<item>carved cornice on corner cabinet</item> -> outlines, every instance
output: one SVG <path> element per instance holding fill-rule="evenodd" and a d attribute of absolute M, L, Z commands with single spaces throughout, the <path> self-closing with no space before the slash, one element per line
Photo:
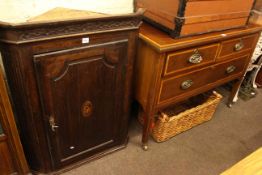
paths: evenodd
<path fill-rule="evenodd" d="M 24 23 L 18 24 L 0 23 L 0 40 L 7 43 L 18 44 L 38 41 L 45 40 L 54 39 L 73 36 L 79 36 L 85 34 L 99 33 L 129 30 L 138 29 L 141 24 L 141 19 L 137 16 L 141 15 L 141 12 L 137 12 L 135 15 L 131 15 L 127 17 L 116 16 L 116 17 L 113 16 L 105 17 L 101 20 L 98 21 L 93 19 L 89 19 L 83 20 L 85 19 L 70 21 L 71 22 L 66 21 L 50 22 L 48 26 L 44 23 Z M 111 19 L 114 18 L 114 20 Z"/>
<path fill-rule="evenodd" d="M 115 21 L 91 22 L 87 22 L 80 24 L 76 25 L 60 26 L 52 28 L 31 29 L 19 33 L 19 40 L 38 39 L 38 38 L 49 37 L 60 35 L 68 35 L 76 33 L 95 32 L 112 30 L 121 30 L 125 29 L 136 28 L 139 26 L 140 20 L 134 19 L 136 20 L 123 20 Z"/>

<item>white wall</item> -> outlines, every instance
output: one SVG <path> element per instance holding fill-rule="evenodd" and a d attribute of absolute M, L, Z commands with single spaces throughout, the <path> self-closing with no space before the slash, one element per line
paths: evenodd
<path fill-rule="evenodd" d="M 25 22 L 28 18 L 39 15 L 53 8 L 58 7 L 62 7 L 83 10 L 87 10 L 110 14 L 133 13 L 133 0 L 0 0 L 0 21 L 11 22 Z"/>
<path fill-rule="evenodd" d="M 62 7 L 75 9 L 82 10 L 87 10 L 110 14 L 133 13 L 133 0 L 0 0 L 0 21 L 9 22 L 24 22 L 31 17 L 39 15 L 53 8 L 58 7 Z M 1 61 L 1 53 L 0 55 L 0 59 Z M 0 66 L 2 65 L 0 61 Z"/>

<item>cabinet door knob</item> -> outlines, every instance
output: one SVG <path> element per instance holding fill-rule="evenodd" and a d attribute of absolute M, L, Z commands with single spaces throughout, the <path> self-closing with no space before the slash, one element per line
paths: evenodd
<path fill-rule="evenodd" d="M 55 132 L 56 130 L 56 128 L 60 127 L 56 125 L 55 122 L 53 115 L 52 114 L 49 118 L 49 123 L 52 131 Z"/>
<path fill-rule="evenodd" d="M 191 80 L 187 80 L 183 82 L 182 81 L 181 88 L 181 89 L 185 90 L 189 88 L 193 85 L 193 81 Z"/>
<path fill-rule="evenodd" d="M 228 67 L 227 67 L 226 71 L 228 74 L 232 73 L 236 70 L 236 66 L 232 65 Z"/>
<path fill-rule="evenodd" d="M 234 49 L 235 51 L 239 51 L 243 49 L 244 48 L 244 44 L 242 38 L 239 43 L 235 44 Z"/>
<path fill-rule="evenodd" d="M 190 57 L 188 61 L 188 62 L 193 64 L 197 64 L 201 63 L 203 59 L 201 55 L 198 50 L 199 49 L 195 49 L 194 52 L 195 53 L 191 56 Z"/>

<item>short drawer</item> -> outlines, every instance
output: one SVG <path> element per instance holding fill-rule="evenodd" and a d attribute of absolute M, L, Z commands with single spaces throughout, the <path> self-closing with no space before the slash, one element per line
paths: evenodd
<path fill-rule="evenodd" d="M 256 42 L 257 35 L 248 35 L 250 36 L 246 36 L 239 38 L 230 40 L 222 42 L 219 54 L 218 59 L 223 59 L 223 58 L 231 55 L 236 54 L 243 51 L 250 49 L 253 47 L 255 40 Z"/>
<path fill-rule="evenodd" d="M 213 71 L 211 79 L 215 82 L 217 80 L 223 79 L 231 76 L 241 72 L 245 70 L 244 69 L 249 60 L 249 55 L 244 55 L 237 59 L 232 60 L 228 62 L 216 65 L 213 69 Z"/>
<path fill-rule="evenodd" d="M 207 68 L 200 70 L 192 72 L 191 73 L 180 76 L 173 77 L 168 79 L 163 79 L 161 83 L 161 86 L 159 100 L 160 103 L 170 99 L 174 97 L 198 88 L 207 84 L 211 81 L 210 78 L 209 78 L 212 71 L 211 67 L 207 67 Z"/>
<path fill-rule="evenodd" d="M 164 76 L 167 75 L 178 72 L 179 71 L 195 67 L 206 64 L 207 63 L 215 61 L 215 58 L 218 50 L 219 44 L 214 44 L 212 45 L 204 46 L 178 52 L 171 53 L 167 55 L 165 68 L 164 71 Z"/>

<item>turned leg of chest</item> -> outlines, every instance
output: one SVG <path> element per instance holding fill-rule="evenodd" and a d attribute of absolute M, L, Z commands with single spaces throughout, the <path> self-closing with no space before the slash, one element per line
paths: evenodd
<path fill-rule="evenodd" d="M 240 87 L 244 79 L 244 76 L 240 78 L 236 80 L 236 81 L 233 85 L 230 96 L 229 96 L 227 105 L 231 108 L 234 102 L 234 99 L 237 94 Z"/>

